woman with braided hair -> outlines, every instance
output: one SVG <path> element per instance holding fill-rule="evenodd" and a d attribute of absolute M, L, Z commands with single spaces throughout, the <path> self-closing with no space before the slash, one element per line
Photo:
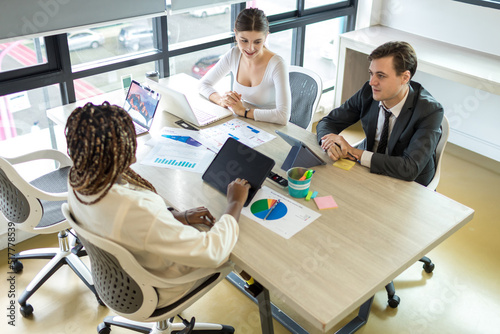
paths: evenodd
<path fill-rule="evenodd" d="M 228 204 L 225 212 L 217 222 L 207 209 L 202 207 L 180 212 L 168 207 L 162 197 L 158 195 L 152 184 L 133 171 L 130 167 L 136 160 L 137 141 L 132 119 L 123 108 L 105 102 L 101 105 L 87 104 L 74 110 L 68 119 L 65 130 L 69 157 L 74 161 L 69 174 L 68 203 L 76 220 L 86 229 L 116 242 L 128 249 L 145 269 L 158 276 L 168 278 L 180 278 L 178 287 L 166 289 L 159 289 L 159 307 L 171 304 L 199 285 L 220 266 L 226 263 L 237 240 L 239 231 L 237 222 L 250 187 L 246 180 L 237 179 L 228 186 L 227 196 Z M 210 226 L 209 231 L 201 231 L 193 227 L 196 223 Z"/>

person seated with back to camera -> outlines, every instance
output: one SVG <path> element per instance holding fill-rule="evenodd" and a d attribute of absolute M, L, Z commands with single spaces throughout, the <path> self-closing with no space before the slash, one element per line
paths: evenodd
<path fill-rule="evenodd" d="M 269 34 L 269 23 L 263 11 L 256 8 L 247 8 L 240 12 L 235 22 L 234 32 L 237 45 L 227 52 L 209 72 L 200 80 L 199 89 L 200 94 L 222 107 L 230 109 L 239 116 L 256 120 L 286 125 L 290 118 L 291 108 L 291 95 L 289 81 L 288 67 L 283 58 L 269 50 L 265 45 L 266 40 Z M 233 90 L 220 94 L 213 86 L 229 73 L 233 73 Z"/>
<path fill-rule="evenodd" d="M 370 79 L 358 92 L 320 121 L 317 126 L 317 138 L 321 146 L 333 161 L 343 158 L 360 161 L 361 165 L 368 167 L 372 173 L 381 174 L 408 181 L 414 181 L 425 186 L 429 184 L 436 172 L 436 148 L 441 136 L 441 125 L 444 113 L 442 106 L 420 83 L 411 80 L 417 69 L 417 56 L 411 45 L 405 42 L 392 41 L 378 47 L 368 56 Z M 360 120 L 366 137 L 358 147 L 352 147 L 340 134 L 344 129 Z"/>
<path fill-rule="evenodd" d="M 68 179 L 68 204 L 75 219 L 83 228 L 119 244 L 129 250 L 143 267 L 156 276 L 167 278 L 179 278 L 183 281 L 176 287 L 165 289 L 158 289 L 159 299 L 158 307 L 167 306 L 178 300 L 200 285 L 220 267 L 228 262 L 229 256 L 237 241 L 239 232 L 238 222 L 241 210 L 247 198 L 250 185 L 246 180 L 236 179 L 227 186 L 227 206 L 225 212 L 217 222 L 207 208 L 200 207 L 181 212 L 168 207 L 165 200 L 158 194 L 152 184 L 133 171 L 130 167 L 136 160 L 137 141 L 132 119 L 123 108 L 104 102 L 101 106 L 88 103 L 83 107 L 76 108 L 69 117 L 65 129 L 68 153 L 73 162 Z M 209 227 L 208 232 L 192 227 L 198 224 L 203 224 Z"/>

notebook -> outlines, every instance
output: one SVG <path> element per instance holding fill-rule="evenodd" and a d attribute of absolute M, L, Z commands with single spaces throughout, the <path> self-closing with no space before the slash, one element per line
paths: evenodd
<path fill-rule="evenodd" d="M 136 131 L 136 135 L 147 133 L 150 129 L 160 100 L 161 95 L 147 87 L 143 86 L 135 80 L 132 80 L 123 107 L 129 114 L 132 118 Z"/>
<path fill-rule="evenodd" d="M 151 83 L 153 87 L 162 94 L 162 106 L 164 106 L 166 111 L 182 119 L 199 127 L 202 127 L 230 116 L 233 115 L 232 111 L 215 104 L 196 93 L 196 96 L 188 97 L 183 93 L 169 87 L 155 83 Z"/>
<path fill-rule="evenodd" d="M 275 164 L 274 160 L 230 137 L 224 144 L 201 178 L 210 185 L 221 192 L 227 195 L 227 188 L 228 184 L 237 178 L 242 178 L 247 180 L 251 186 L 248 197 L 244 205 L 247 206 L 261 187 L 262 184 Z"/>

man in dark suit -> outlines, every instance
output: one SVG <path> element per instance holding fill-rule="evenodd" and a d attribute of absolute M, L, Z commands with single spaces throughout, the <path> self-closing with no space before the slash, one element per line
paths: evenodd
<path fill-rule="evenodd" d="M 360 161 L 361 165 L 368 167 L 372 173 L 382 174 L 409 181 L 415 181 L 423 185 L 429 184 L 435 173 L 435 150 L 441 135 L 440 127 L 443 117 L 443 107 L 420 84 L 411 80 L 417 69 L 417 59 L 414 49 L 407 42 L 388 42 L 375 49 L 368 58 L 370 79 L 359 91 L 339 107 L 333 110 L 317 124 L 317 138 L 322 147 L 333 161 L 343 158 Z M 357 147 L 353 147 L 338 133 L 360 120 L 366 136 L 365 140 Z"/>

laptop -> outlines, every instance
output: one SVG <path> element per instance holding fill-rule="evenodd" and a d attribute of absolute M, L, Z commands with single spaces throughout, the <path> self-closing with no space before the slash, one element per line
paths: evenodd
<path fill-rule="evenodd" d="M 247 180 L 251 186 L 247 199 L 244 206 L 249 204 L 274 166 L 276 161 L 230 137 L 226 141 L 216 156 L 203 175 L 202 179 L 214 188 L 227 195 L 227 188 L 228 184 L 237 178 L 242 178 Z"/>
<path fill-rule="evenodd" d="M 125 100 L 123 107 L 129 114 L 132 118 L 136 131 L 136 135 L 140 135 L 149 132 L 160 100 L 161 95 L 147 87 L 143 86 L 135 80 L 132 80 L 127 94 Z"/>
<path fill-rule="evenodd" d="M 327 163 L 309 148 L 306 144 L 299 140 L 278 130 L 274 131 L 283 139 L 292 146 L 292 147 L 281 168 L 286 171 L 293 167 L 301 167 L 308 168 L 313 167 L 319 165 L 324 165 Z"/>
<path fill-rule="evenodd" d="M 153 87 L 162 94 L 162 106 L 164 106 L 166 111 L 198 127 L 202 127 L 230 116 L 233 115 L 232 111 L 215 104 L 196 93 L 196 95 L 189 98 L 183 93 L 181 92 L 166 86 L 151 82 L 151 86 Z"/>

